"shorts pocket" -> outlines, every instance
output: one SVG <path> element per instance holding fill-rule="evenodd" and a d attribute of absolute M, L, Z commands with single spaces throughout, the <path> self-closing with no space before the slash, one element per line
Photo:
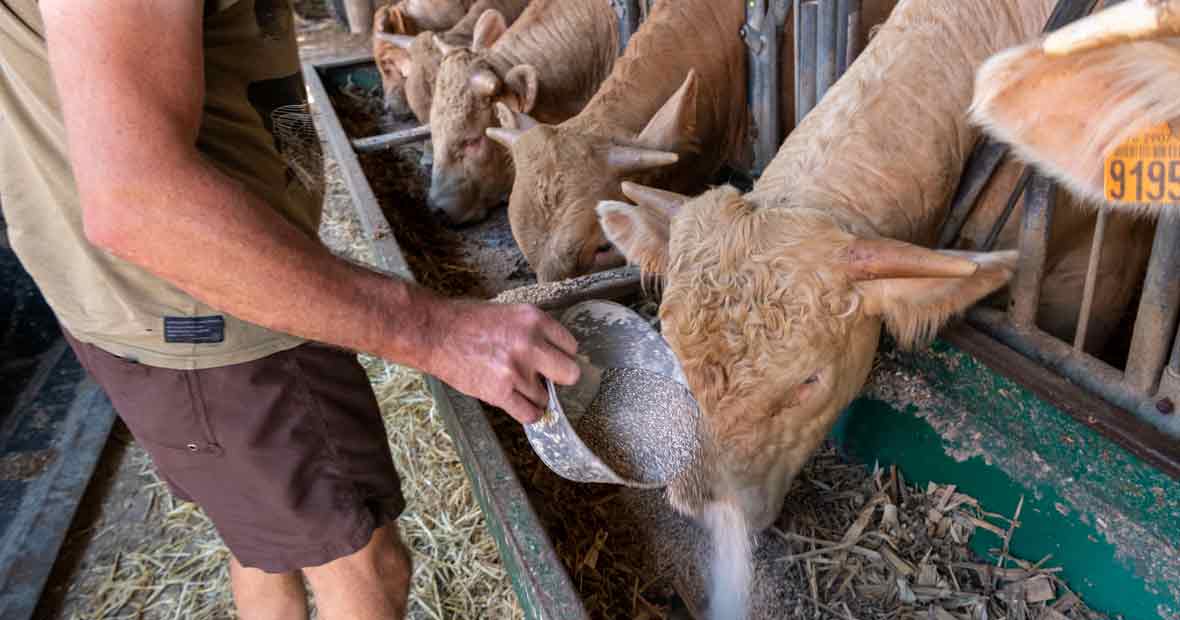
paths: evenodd
<path fill-rule="evenodd" d="M 220 456 L 222 450 L 213 434 L 201 394 L 199 372 L 160 368 L 132 362 L 89 345 L 84 360 L 89 371 L 108 394 L 116 410 L 135 438 L 146 446 L 155 458 L 171 461 L 180 466 L 199 465 L 199 456 Z"/>

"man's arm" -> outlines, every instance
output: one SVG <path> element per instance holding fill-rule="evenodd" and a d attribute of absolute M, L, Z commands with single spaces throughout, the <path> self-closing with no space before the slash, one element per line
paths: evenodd
<path fill-rule="evenodd" d="M 371 353 L 430 372 L 461 390 L 504 409 L 521 421 L 535 420 L 548 397 L 537 379 L 538 372 L 564 384 L 576 381 L 578 370 L 571 357 L 577 346 L 571 335 L 536 308 L 447 301 L 420 287 L 370 272 L 333 257 L 323 246 L 301 233 L 256 196 L 209 164 L 195 148 L 204 95 L 201 2 L 134 0 L 41 0 L 52 67 L 64 113 L 73 168 L 81 197 L 86 233 L 92 243 L 168 281 L 206 303 L 252 323 L 310 339 Z"/>

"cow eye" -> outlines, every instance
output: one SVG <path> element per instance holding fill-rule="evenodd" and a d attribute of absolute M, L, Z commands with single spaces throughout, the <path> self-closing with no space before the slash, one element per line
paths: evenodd
<path fill-rule="evenodd" d="M 601 253 L 605 253 L 609 252 L 613 249 L 613 245 L 609 242 L 605 242 L 597 247 L 596 252 Z"/>
<path fill-rule="evenodd" d="M 815 373 L 807 378 L 807 379 L 803 381 L 803 385 L 809 385 L 817 383 L 819 379 L 818 374 L 819 373 Z"/>

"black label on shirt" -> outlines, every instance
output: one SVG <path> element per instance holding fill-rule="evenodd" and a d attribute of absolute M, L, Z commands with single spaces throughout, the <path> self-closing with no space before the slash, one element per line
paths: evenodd
<path fill-rule="evenodd" d="M 223 316 L 207 316 L 205 317 L 164 317 L 164 339 L 166 343 L 189 344 L 211 344 L 224 342 L 225 321 Z"/>

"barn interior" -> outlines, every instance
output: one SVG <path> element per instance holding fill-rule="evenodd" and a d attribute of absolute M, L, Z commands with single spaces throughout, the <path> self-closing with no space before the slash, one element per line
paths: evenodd
<path fill-rule="evenodd" d="M 1120 345 L 1101 352 L 1077 352 L 992 308 L 955 322 L 928 349 L 905 351 L 886 340 L 864 390 L 793 484 L 779 519 L 756 539 L 752 618 L 808 617 L 841 619 L 936 618 L 940 620 L 1180 617 L 1180 428 L 1165 405 L 1170 358 L 1179 299 L 1164 295 L 1166 320 L 1156 330 L 1162 351 L 1151 393 L 1103 393 L 1103 373 L 1134 358 L 1135 313 L 1122 320 Z M 416 559 L 409 618 L 707 618 L 709 538 L 701 527 L 672 510 L 661 491 L 567 482 L 544 465 L 508 416 L 414 370 L 362 356 L 384 414 L 389 440 L 411 504 L 400 522 Z M 0 615 L 6 618 L 233 618 L 224 546 L 201 509 L 172 498 L 96 386 L 85 378 L 5 243 L 0 243 L 0 268 L 5 274 L 0 403 L 0 549 Z M 429 137 L 414 118 L 388 113 L 365 26 L 357 26 L 354 3 L 298 0 L 301 55 L 326 161 L 327 185 L 321 239 L 335 254 L 454 296 L 534 302 L 554 314 L 588 297 L 618 301 L 647 317 L 656 317 L 660 294 L 629 267 L 541 286 L 515 242 L 504 209 L 473 226 L 455 228 L 433 217 L 426 206 L 431 164 Z M 858 30 L 833 30 L 827 43 L 819 16 L 830 7 L 845 25 L 859 20 L 856 1 L 751 1 L 749 36 L 769 32 L 772 44 L 751 57 L 751 113 L 761 131 L 751 139 L 748 167 L 724 169 L 712 183 L 749 187 L 796 122 L 824 95 L 872 34 Z M 978 145 L 951 210 L 967 210 L 990 176 L 985 160 L 1009 156 L 990 142 Z M 785 85 L 777 49 L 807 38 L 789 75 L 819 77 Z M 644 22 L 648 2 L 613 2 L 631 33 Z M 1061 0 L 1058 19 L 1088 13 L 1096 3 Z M 778 93 L 794 89 L 792 110 Z"/>

